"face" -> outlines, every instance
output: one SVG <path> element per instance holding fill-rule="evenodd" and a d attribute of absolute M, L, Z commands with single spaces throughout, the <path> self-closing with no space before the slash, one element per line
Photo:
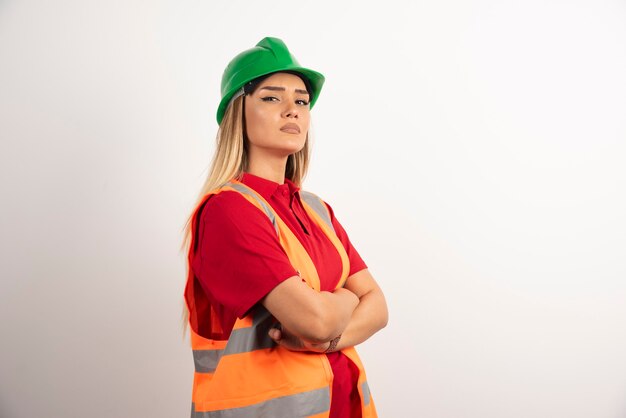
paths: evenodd
<path fill-rule="evenodd" d="M 285 156 L 298 152 L 304 147 L 310 122 L 309 97 L 304 83 L 301 78 L 293 74 L 285 73 L 276 73 L 263 80 L 252 94 L 245 97 L 245 108 L 246 132 L 251 146 L 276 155 Z"/>

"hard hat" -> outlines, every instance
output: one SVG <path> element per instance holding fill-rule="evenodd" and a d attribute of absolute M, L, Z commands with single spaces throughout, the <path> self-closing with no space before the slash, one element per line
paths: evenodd
<path fill-rule="evenodd" d="M 231 60 L 222 75 L 221 88 L 222 97 L 217 112 L 217 123 L 221 123 L 225 112 L 233 97 L 246 83 L 258 77 L 281 71 L 290 71 L 297 72 L 309 80 L 311 88 L 309 104 L 311 109 L 318 97 L 325 79 L 321 73 L 302 67 L 288 49 L 283 40 L 273 37 L 265 37 L 253 48 L 243 51 Z"/>

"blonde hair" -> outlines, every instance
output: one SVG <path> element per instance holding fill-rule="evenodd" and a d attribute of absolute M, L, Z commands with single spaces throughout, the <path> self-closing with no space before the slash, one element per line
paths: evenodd
<path fill-rule="evenodd" d="M 248 168 L 248 148 L 244 125 L 245 121 L 244 114 L 244 96 L 240 96 L 233 100 L 226 110 L 216 136 L 216 146 L 209 170 L 208 176 L 202 187 L 192 211 L 183 227 L 184 235 L 181 250 L 187 256 L 192 242 L 192 222 L 196 213 L 200 208 L 200 204 L 208 193 L 222 186 L 234 178 L 240 181 L 243 174 Z M 308 169 L 310 154 L 310 136 L 308 132 L 303 149 L 288 156 L 285 172 L 285 177 L 300 187 Z M 188 322 L 189 311 L 186 304 L 183 299 L 183 307 L 182 324 L 184 335 Z M 187 264 L 187 275 L 191 267 Z"/>

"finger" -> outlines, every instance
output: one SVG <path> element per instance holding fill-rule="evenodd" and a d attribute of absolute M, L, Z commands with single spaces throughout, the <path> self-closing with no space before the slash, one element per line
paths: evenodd
<path fill-rule="evenodd" d="M 271 328 L 268 333 L 271 338 L 275 340 L 279 340 L 282 338 L 282 334 L 281 331 L 275 328 Z"/>

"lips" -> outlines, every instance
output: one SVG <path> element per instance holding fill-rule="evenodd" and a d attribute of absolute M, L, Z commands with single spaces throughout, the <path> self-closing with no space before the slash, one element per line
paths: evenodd
<path fill-rule="evenodd" d="M 289 123 L 280 128 L 280 130 L 287 133 L 298 134 L 300 133 L 300 129 L 298 125 L 294 123 Z"/>

